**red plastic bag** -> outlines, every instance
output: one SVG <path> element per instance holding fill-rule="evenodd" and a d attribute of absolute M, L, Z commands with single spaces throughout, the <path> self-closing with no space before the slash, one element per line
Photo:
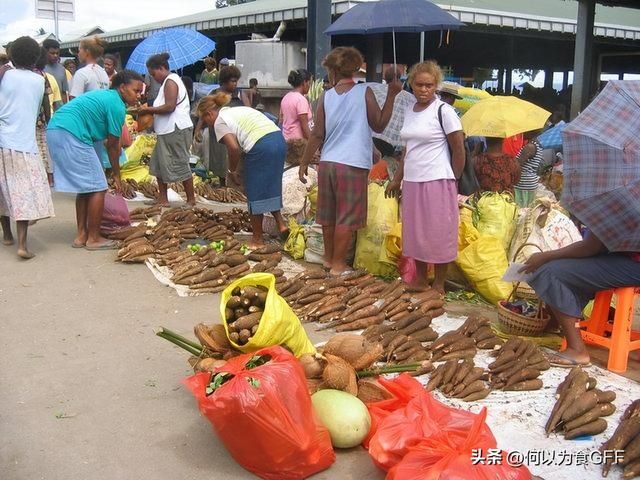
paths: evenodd
<path fill-rule="evenodd" d="M 416 264 L 414 259 L 410 257 L 401 256 L 399 262 L 398 261 L 400 274 L 403 281 L 408 284 L 412 283 L 417 277 L 417 269 Z"/>
<path fill-rule="evenodd" d="M 531 480 L 531 474 L 525 466 L 515 467 L 508 465 L 506 458 L 506 452 L 495 449 L 495 439 L 489 437 L 484 431 L 486 415 L 486 407 L 478 414 L 470 428 L 464 433 L 458 430 L 437 432 L 425 439 L 416 446 L 411 448 L 401 461 L 389 471 L 386 480 L 435 480 L 439 479 L 456 480 Z M 486 458 L 490 448 L 498 456 L 498 461 L 487 462 L 486 460 L 478 461 L 473 460 L 474 454 L 473 450 L 478 450 L 481 458 Z"/>
<path fill-rule="evenodd" d="M 447 437 L 458 438 L 462 436 L 465 439 L 478 416 L 470 412 L 447 406 L 435 399 L 432 395 L 422 388 L 404 407 L 389 414 L 377 425 L 377 429 L 369 441 L 369 452 L 375 464 L 384 470 L 388 470 L 400 462 L 408 452 L 410 448 L 435 435 L 443 435 Z M 482 445 L 492 445 L 486 448 L 494 448 L 496 444 L 495 438 L 484 420 L 480 428 L 479 438 Z"/>
<path fill-rule="evenodd" d="M 424 391 L 424 387 L 414 378 L 405 373 L 391 380 L 379 377 L 378 381 L 388 392 L 392 394 L 392 398 L 376 402 L 367 403 L 367 407 L 369 411 L 371 419 L 371 426 L 367 437 L 362 444 L 364 448 L 369 448 L 369 443 L 371 439 L 376 432 L 379 425 L 385 418 L 393 412 L 401 408 L 405 407 L 410 400 Z"/>
<path fill-rule="evenodd" d="M 313 409 L 302 367 L 293 355 L 281 347 L 276 346 L 232 358 L 222 367 L 215 370 L 213 374 L 200 373 L 185 379 L 184 383 L 196 397 L 200 411 L 211 423 L 214 430 L 236 461 L 247 470 L 264 479 L 303 479 L 327 468 L 336 460 L 328 431 L 318 421 Z M 223 373 L 229 374 L 228 380 L 207 397 L 206 390 L 212 379 Z M 249 368 L 256 357 L 271 358 L 264 365 Z"/>
<path fill-rule="evenodd" d="M 101 232 L 107 235 L 121 228 L 131 226 L 129 211 L 126 202 L 121 194 L 107 192 L 105 196 L 103 215 L 101 225 Z"/>

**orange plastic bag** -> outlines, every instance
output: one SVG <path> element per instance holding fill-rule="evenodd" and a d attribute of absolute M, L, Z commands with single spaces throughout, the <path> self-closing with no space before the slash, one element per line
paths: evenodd
<path fill-rule="evenodd" d="M 371 420 L 371 426 L 368 434 L 362 444 L 364 448 L 369 448 L 369 443 L 371 439 L 376 432 L 380 423 L 389 415 L 400 408 L 404 408 L 410 400 L 425 391 L 423 386 L 414 378 L 404 373 L 391 380 L 379 377 L 378 381 L 388 392 L 392 394 L 392 398 L 376 402 L 367 403 L 367 407 L 369 411 Z"/>
<path fill-rule="evenodd" d="M 389 471 L 386 480 L 434 480 L 438 479 L 457 480 L 531 480 L 531 474 L 525 466 L 516 467 L 508 465 L 506 457 L 506 452 L 496 449 L 495 439 L 489 437 L 485 431 L 486 408 L 483 408 L 469 429 L 464 433 L 457 431 L 444 431 L 437 432 L 425 439 L 416 446 L 411 448 L 401 461 Z M 484 460 L 488 453 L 493 457 L 491 461 Z M 474 449 L 478 452 L 478 461 L 474 460 Z"/>
<path fill-rule="evenodd" d="M 447 438 L 451 437 L 451 441 L 459 441 L 460 436 L 466 438 L 478 415 L 465 411 L 447 406 L 437 400 L 429 393 L 423 389 L 403 407 L 388 415 L 378 426 L 369 443 L 369 452 L 375 464 L 384 470 L 389 470 L 401 461 L 411 448 L 436 435 L 443 436 Z M 478 440 L 481 445 L 491 445 L 491 449 L 496 446 L 496 441 L 490 429 L 483 420 L 480 430 Z"/>
<path fill-rule="evenodd" d="M 200 373 L 185 379 L 184 383 L 197 399 L 200 412 L 211 422 L 214 430 L 233 457 L 242 466 L 262 479 L 304 479 L 327 468 L 336 460 L 328 431 L 319 423 L 313 410 L 302 367 L 293 355 L 281 347 L 276 346 L 232 358 L 223 366 L 211 373 Z M 207 396 L 207 388 L 214 391 Z"/>

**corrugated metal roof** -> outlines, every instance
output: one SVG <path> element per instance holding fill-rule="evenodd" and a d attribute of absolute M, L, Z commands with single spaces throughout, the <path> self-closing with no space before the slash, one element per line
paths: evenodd
<path fill-rule="evenodd" d="M 578 3 L 573 0 L 435 0 L 437 4 L 467 24 L 575 34 Z M 186 16 L 109 32 L 100 36 L 112 43 L 140 39 L 162 28 L 181 26 L 198 30 L 217 30 L 234 27 L 306 19 L 307 0 L 257 0 L 252 2 L 235 6 L 212 10 Z M 612 8 L 597 4 L 595 36 L 636 40 L 640 40 L 640 10 L 625 8 Z M 333 15 L 343 13 L 357 3 L 377 0 L 332 0 Z M 78 46 L 80 38 L 62 43 L 62 48 L 73 48 Z"/>

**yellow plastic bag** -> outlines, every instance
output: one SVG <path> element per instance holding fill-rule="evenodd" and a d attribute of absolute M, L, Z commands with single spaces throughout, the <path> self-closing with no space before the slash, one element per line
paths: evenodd
<path fill-rule="evenodd" d="M 513 288 L 512 284 L 501 280 L 508 266 L 508 262 L 505 250 L 500 239 L 492 236 L 480 236 L 463 250 L 458 255 L 456 262 L 476 291 L 493 304 L 497 304 L 501 300 L 506 299 L 510 294 Z"/>
<path fill-rule="evenodd" d="M 275 286 L 275 278 L 272 274 L 264 273 L 251 273 L 232 282 L 221 294 L 220 313 L 228 337 L 229 335 L 225 313 L 227 303 L 234 289 L 238 287 L 261 285 L 269 289 L 263 314 L 256 332 L 247 344 L 240 346 L 230 340 L 233 346 L 243 352 L 253 352 L 265 347 L 280 345 L 290 349 L 297 358 L 305 353 L 316 354 L 316 349 L 310 341 L 300 321 L 283 298 L 278 295 Z"/>
<path fill-rule="evenodd" d="M 306 244 L 305 237 L 305 231 L 304 227 L 298 224 L 294 218 L 290 217 L 289 220 L 289 235 L 284 245 L 284 250 L 294 259 L 300 259 L 304 257 L 304 252 Z"/>
<path fill-rule="evenodd" d="M 311 219 L 315 219 L 317 205 L 318 187 L 319 186 L 315 185 L 309 189 L 307 195 L 307 199 L 309 203 L 307 218 Z"/>
<path fill-rule="evenodd" d="M 516 220 L 518 212 L 518 208 L 514 202 L 512 196 L 507 193 L 484 192 L 475 201 L 475 209 L 473 213 L 473 222 L 478 231 L 481 235 L 485 235 L 498 237 L 501 241 L 504 249 L 508 250 L 510 244 L 516 227 Z"/>
<path fill-rule="evenodd" d="M 385 250 L 381 258 L 385 258 L 388 263 L 393 263 L 398 264 L 402 254 L 402 223 L 399 222 L 389 231 L 385 238 L 384 249 Z"/>
<path fill-rule="evenodd" d="M 385 198 L 384 194 L 385 190 L 383 186 L 375 183 L 370 183 L 368 187 L 368 205 L 367 226 L 358 231 L 354 264 L 355 268 L 364 268 L 374 275 L 386 277 L 398 277 L 397 265 L 388 263 L 380 260 L 382 251 L 386 251 L 384 245 L 387 234 L 398 222 L 398 201 L 394 198 Z"/>
<path fill-rule="evenodd" d="M 149 156 L 151 155 L 156 144 L 156 140 L 155 136 L 143 134 L 137 136 L 131 145 L 124 150 L 127 157 L 127 163 L 131 162 L 135 162 L 139 163 L 143 156 Z"/>

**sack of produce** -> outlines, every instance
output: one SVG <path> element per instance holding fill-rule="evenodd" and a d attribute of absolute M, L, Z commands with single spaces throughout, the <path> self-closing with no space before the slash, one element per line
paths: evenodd
<path fill-rule="evenodd" d="M 304 257 L 305 245 L 306 245 L 305 236 L 305 228 L 297 222 L 294 218 L 290 217 L 289 220 L 289 235 L 284 245 L 284 250 L 294 259 L 300 259 Z"/>
<path fill-rule="evenodd" d="M 516 226 L 516 221 L 518 209 L 510 193 L 484 192 L 474 200 L 473 224 L 481 235 L 488 236 L 494 236 L 500 239 L 504 249 L 508 251 Z"/>
<path fill-rule="evenodd" d="M 496 442 L 486 424 L 486 407 L 482 410 L 464 430 L 458 430 L 447 428 L 435 432 L 410 449 L 400 462 L 390 470 L 387 476 L 387 480 L 421 480 L 450 478 L 473 480 L 528 480 L 532 478 L 530 473 L 525 466 L 511 466 L 507 460 L 507 452 L 499 450 L 492 450 L 492 455 L 497 454 L 499 461 L 494 461 L 494 457 L 488 461 L 474 461 L 474 450 L 480 453 L 479 459 L 486 459 L 489 449 L 496 449 Z"/>
<path fill-rule="evenodd" d="M 126 202 L 121 194 L 108 192 L 105 196 L 103 214 L 100 230 L 104 235 L 108 235 L 121 228 L 131 226 L 130 215 Z"/>
<path fill-rule="evenodd" d="M 495 305 L 501 300 L 508 298 L 513 288 L 512 284 L 501 280 L 508 267 L 508 262 L 505 250 L 500 239 L 494 236 L 481 236 L 457 254 L 456 262 L 473 288 L 490 302 Z"/>
<path fill-rule="evenodd" d="M 316 349 L 310 341 L 300 321 L 283 298 L 277 293 L 275 285 L 276 281 L 274 275 L 267 273 L 252 273 L 234 281 L 222 292 L 220 305 L 223 322 L 227 335 L 234 347 L 244 352 L 251 352 L 270 346 L 281 345 L 287 348 L 297 357 L 307 353 L 315 353 Z"/>
<path fill-rule="evenodd" d="M 474 425 L 477 415 L 464 410 L 456 409 L 445 405 L 437 400 L 429 393 L 422 390 L 402 408 L 391 413 L 377 425 L 377 430 L 372 436 L 369 443 L 369 453 L 377 466 L 387 471 L 402 461 L 410 449 L 426 440 L 437 438 L 439 442 L 445 440 L 462 444 Z M 479 431 L 476 436 L 474 448 L 495 448 L 496 441 L 491 431 L 483 420 L 478 427 Z M 409 479 L 413 477 L 397 477 Z"/>
<path fill-rule="evenodd" d="M 313 409 L 302 367 L 295 357 L 278 345 L 229 359 L 224 366 L 215 368 L 213 373 L 203 372 L 185 379 L 184 383 L 196 398 L 200 412 L 210 421 L 217 435 L 236 461 L 246 469 L 263 479 L 303 479 L 328 468 L 335 460 L 329 433 L 319 422 Z"/>
<path fill-rule="evenodd" d="M 372 182 L 368 187 L 368 201 L 367 226 L 357 232 L 357 238 L 354 264 L 354 268 L 364 268 L 374 275 L 386 277 L 398 277 L 398 270 L 396 265 L 381 261 L 382 252 L 386 252 L 385 240 L 387 235 L 398 222 L 398 201 L 394 198 L 385 198 L 385 188 L 381 185 Z"/>

